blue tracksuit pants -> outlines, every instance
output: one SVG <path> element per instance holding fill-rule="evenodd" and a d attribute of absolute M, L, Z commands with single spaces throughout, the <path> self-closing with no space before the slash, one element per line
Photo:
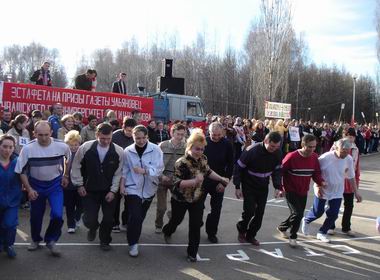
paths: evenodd
<path fill-rule="evenodd" d="M 31 202 L 30 216 L 31 232 L 31 237 L 34 242 L 39 242 L 43 240 L 47 243 L 52 241 L 56 242 L 59 238 L 61 234 L 61 230 L 63 223 L 63 192 L 61 184 L 62 177 L 60 176 L 50 181 L 40 181 L 32 178 L 28 179 L 32 187 L 38 194 L 38 198 Z M 46 206 L 46 201 L 48 201 L 51 209 L 49 225 L 45 233 L 44 240 L 41 235 L 42 224 Z"/>

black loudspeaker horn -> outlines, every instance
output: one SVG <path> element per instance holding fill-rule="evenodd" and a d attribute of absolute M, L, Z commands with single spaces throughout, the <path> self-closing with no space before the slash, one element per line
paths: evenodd
<path fill-rule="evenodd" d="M 167 78 L 171 78 L 172 76 L 173 59 L 163 59 L 162 62 L 162 76 Z"/>

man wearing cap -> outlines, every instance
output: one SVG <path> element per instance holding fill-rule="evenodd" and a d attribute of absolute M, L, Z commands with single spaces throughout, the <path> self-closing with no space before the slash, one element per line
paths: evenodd
<path fill-rule="evenodd" d="M 313 205 L 311 209 L 302 221 L 302 232 L 308 236 L 310 223 L 319 218 L 324 214 L 326 201 L 329 207 L 326 211 L 326 218 L 319 230 L 316 237 L 323 242 L 329 243 L 330 239 L 326 236 L 327 232 L 332 226 L 338 217 L 340 207 L 343 196 L 345 181 L 345 177 L 347 177 L 353 190 L 355 196 L 358 202 L 362 202 L 362 198 L 358 191 L 355 179 L 355 174 L 353 160 L 349 153 L 352 146 L 350 140 L 346 138 L 335 141 L 335 150 L 327 152 L 319 157 L 319 161 L 322 173 L 322 176 L 327 186 L 322 187 L 314 184 L 314 189 L 315 195 Z"/>

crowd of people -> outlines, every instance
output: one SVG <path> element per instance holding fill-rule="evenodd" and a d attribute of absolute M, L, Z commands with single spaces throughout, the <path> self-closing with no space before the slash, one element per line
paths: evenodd
<path fill-rule="evenodd" d="M 4 110 L 1 121 L 0 152 L 0 241 L 0 250 L 4 250 L 12 258 L 17 255 L 14 248 L 19 206 L 30 204 L 31 251 L 39 250 L 43 240 L 53 256 L 61 256 L 56 244 L 62 233 L 65 207 L 68 234 L 74 234 L 82 223 L 88 229 L 87 240 L 91 242 L 98 237 L 101 250 L 107 251 L 111 250 L 112 235 L 126 230 L 130 256 L 135 257 L 139 255 L 139 243 L 143 223 L 154 197 L 157 201 L 155 224 L 155 232 L 162 235 L 167 243 L 189 211 L 187 260 L 196 262 L 203 224 L 210 243 L 218 243 L 218 228 L 223 202 L 224 192 L 227 186 L 234 185 L 236 197 L 244 200 L 241 218 L 236 224 L 239 241 L 260 245 L 256 236 L 262 225 L 269 189 L 270 177 L 275 189 L 275 197 L 285 196 L 290 210 L 290 215 L 277 228 L 283 238 L 288 238 L 290 247 L 297 247 L 297 233 L 300 227 L 305 236 L 310 233 L 309 224 L 323 215 L 327 203 L 326 219 L 317 234 L 317 239 L 330 243 L 329 234 L 333 234 L 341 203 L 344 198 L 344 212 L 341 231 L 349 236 L 355 235 L 350 226 L 355 197 L 359 203 L 362 199 L 358 189 L 360 174 L 359 156 L 363 153 L 378 152 L 379 132 L 376 125 L 357 125 L 353 127 L 343 123 L 323 124 L 293 120 L 249 120 L 234 116 L 214 116 L 208 113 L 204 129 L 193 127 L 192 121 L 176 121 L 166 124 L 160 121 L 151 120 L 145 126 L 140 123 L 139 113 L 135 111 L 132 118 L 125 117 L 120 126 L 115 113 L 108 109 L 103 120 L 89 114 L 85 120 L 80 113 L 63 115 L 63 105 L 58 103 L 52 106 L 50 113 L 34 111 L 27 115 Z M 304 218 L 304 212 L 311 179 L 315 182 L 313 187 L 315 194 L 311 211 Z M 47 201 L 50 206 L 50 221 L 45 233 L 40 235 Z M 204 205 L 209 194 L 211 209 L 204 220 Z M 167 209 L 169 192 L 171 208 Z M 165 212 L 170 219 L 165 223 Z"/>

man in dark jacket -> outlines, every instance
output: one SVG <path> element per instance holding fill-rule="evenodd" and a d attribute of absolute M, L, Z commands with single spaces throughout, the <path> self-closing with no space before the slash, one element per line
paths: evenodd
<path fill-rule="evenodd" d="M 111 234 L 113 223 L 113 218 L 116 204 L 114 198 L 119 189 L 119 185 L 122 173 L 123 157 L 123 149 L 111 142 L 112 138 L 112 126 L 107 123 L 103 123 L 97 126 L 96 140 L 88 141 L 83 144 L 78 150 L 73 161 L 71 173 L 71 179 L 74 185 L 78 187 L 78 192 L 83 198 L 83 206 L 84 210 L 83 221 L 85 226 L 89 229 L 87 237 L 88 241 L 93 241 L 96 237 L 97 228 L 99 227 L 98 214 L 100 207 L 102 208 L 103 217 L 100 226 L 99 236 L 101 249 L 105 251 L 110 250 Z"/>
<path fill-rule="evenodd" d="M 92 91 L 92 82 L 93 80 L 96 76 L 96 71 L 91 69 L 88 69 L 86 73 L 79 75 L 75 78 L 75 89 L 90 91 Z"/>
<path fill-rule="evenodd" d="M 36 85 L 39 85 L 52 86 L 52 82 L 49 69 L 50 67 L 50 63 L 48 62 L 44 62 L 39 70 L 35 71 L 30 79 L 31 81 L 36 83 Z"/>
<path fill-rule="evenodd" d="M 238 238 L 240 242 L 249 242 L 256 246 L 260 244 L 255 237 L 261 226 L 265 208 L 268 194 L 269 177 L 272 176 L 273 185 L 276 190 L 275 197 L 282 195 L 281 188 L 281 165 L 282 155 L 280 149 L 282 136 L 277 132 L 271 132 L 265 136 L 264 142 L 255 144 L 245 151 L 243 153 L 235 165 L 233 180 L 236 190 L 236 197 L 239 199 L 243 197 L 243 211 L 241 219 L 237 224 L 237 228 L 239 233 Z M 242 191 L 240 188 L 240 182 L 242 185 Z"/>
<path fill-rule="evenodd" d="M 231 144 L 224 136 L 224 128 L 222 124 L 218 122 L 214 122 L 210 124 L 209 129 L 210 136 L 206 137 L 207 144 L 204 153 L 207 157 L 210 168 L 221 176 L 230 179 L 232 175 L 234 162 L 233 159 L 233 149 Z M 204 201 L 209 193 L 211 197 L 210 203 L 211 207 L 211 212 L 207 215 L 206 226 L 206 232 L 208 235 L 208 240 L 212 243 L 218 243 L 217 232 L 222 206 L 225 187 L 221 184 L 206 177 L 203 183 L 204 190 Z"/>
<path fill-rule="evenodd" d="M 112 91 L 113 93 L 117 93 L 126 94 L 127 93 L 127 89 L 125 81 L 126 75 L 126 73 L 120 73 L 117 81 L 113 82 L 112 87 Z"/>

